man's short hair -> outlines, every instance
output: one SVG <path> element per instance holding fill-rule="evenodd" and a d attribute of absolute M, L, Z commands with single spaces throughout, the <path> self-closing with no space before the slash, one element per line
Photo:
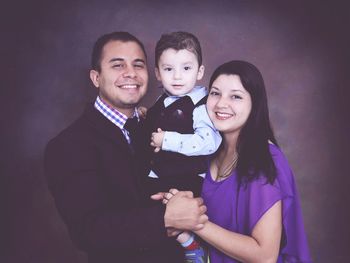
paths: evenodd
<path fill-rule="evenodd" d="M 186 32 L 178 31 L 180 32 L 175 32 L 168 34 L 163 34 L 159 40 L 156 45 L 155 52 L 155 66 L 157 69 L 160 57 L 164 51 L 171 48 L 177 51 L 184 49 L 188 50 L 196 55 L 198 61 L 198 65 L 201 66 L 202 64 L 202 55 L 200 43 L 198 39 L 193 34 Z"/>
<path fill-rule="evenodd" d="M 134 42 L 138 44 L 142 50 L 146 58 L 146 52 L 144 46 L 140 40 L 131 34 L 127 32 L 113 32 L 108 34 L 103 35 L 95 42 L 92 53 L 91 61 L 91 65 L 92 69 L 97 71 L 100 72 L 101 70 L 101 59 L 104 46 L 111 41 L 132 42 Z"/>

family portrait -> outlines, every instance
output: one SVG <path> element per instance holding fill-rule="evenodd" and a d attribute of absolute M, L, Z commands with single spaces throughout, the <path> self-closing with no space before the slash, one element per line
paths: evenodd
<path fill-rule="evenodd" d="M 195 0 L 176 3 L 131 1 L 107 1 L 103 7 L 98 1 L 27 5 L 28 12 L 22 11 L 12 19 L 16 6 L 10 4 L 8 15 L 9 28 L 4 59 L 8 66 L 5 78 L 3 113 L 7 112 L 3 130 L 5 134 L 2 185 L 4 215 L 2 219 L 2 262 L 178 262 L 195 263 L 248 262 L 308 263 L 315 262 L 346 262 L 346 248 L 349 237 L 345 194 L 348 182 L 345 165 L 346 134 L 349 129 L 346 119 L 346 51 L 349 37 L 344 36 L 342 29 L 347 23 L 345 5 L 339 1 L 331 5 L 311 3 L 261 3 L 221 0 L 216 2 Z M 324 20 L 327 16 L 333 17 L 332 23 Z"/>

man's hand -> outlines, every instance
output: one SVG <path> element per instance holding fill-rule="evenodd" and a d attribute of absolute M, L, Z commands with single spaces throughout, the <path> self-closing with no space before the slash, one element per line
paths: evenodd
<path fill-rule="evenodd" d="M 151 138 L 151 146 L 155 147 L 154 152 L 159 152 L 161 150 L 164 136 L 164 134 L 166 133 L 159 128 L 158 127 L 157 132 L 153 132 Z"/>
<path fill-rule="evenodd" d="M 184 232 L 183 230 L 180 230 L 172 228 L 167 228 L 167 233 L 168 237 L 174 237 Z"/>
<path fill-rule="evenodd" d="M 207 214 L 205 216 L 206 207 L 203 203 L 203 198 L 193 198 L 193 193 L 188 191 L 180 191 L 173 195 L 167 202 L 166 207 L 166 211 L 164 217 L 165 223 L 165 227 L 170 228 L 193 231 L 203 229 L 204 225 L 208 220 Z"/>
<path fill-rule="evenodd" d="M 163 204 L 167 204 L 170 199 L 176 194 L 180 191 L 178 190 L 173 188 L 168 191 L 170 192 L 159 192 L 155 194 L 151 195 L 151 199 L 155 200 L 162 201 Z"/>

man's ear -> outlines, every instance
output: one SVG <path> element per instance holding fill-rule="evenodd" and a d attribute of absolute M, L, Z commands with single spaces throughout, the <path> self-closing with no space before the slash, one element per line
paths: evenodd
<path fill-rule="evenodd" d="M 95 70 L 90 70 L 90 78 L 96 88 L 99 88 L 99 72 Z"/>
<path fill-rule="evenodd" d="M 155 75 L 158 81 L 161 81 L 160 72 L 159 74 L 159 70 L 156 66 L 155 68 Z"/>
<path fill-rule="evenodd" d="M 201 80 L 204 74 L 205 68 L 202 64 L 199 68 L 197 75 L 197 80 Z"/>

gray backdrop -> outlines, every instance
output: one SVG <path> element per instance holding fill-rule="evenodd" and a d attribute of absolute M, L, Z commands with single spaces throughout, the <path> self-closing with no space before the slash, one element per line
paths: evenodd
<path fill-rule="evenodd" d="M 314 262 L 346 262 L 349 243 L 349 198 L 346 192 L 349 184 L 348 160 L 349 138 L 348 96 L 349 42 L 349 9 L 345 2 L 329 1 L 322 3 L 307 1 L 241 1 L 227 0 L 205 1 L 201 0 L 175 1 L 82 1 L 26 1 L 22 3 L 14 1 L 11 5 L 3 3 L 1 9 L 1 116 L 1 170 L 1 200 L 3 207 L 1 217 L 2 262 L 86 262 L 86 256 L 75 249 L 69 238 L 66 228 L 57 212 L 43 176 L 42 161 L 44 147 L 46 142 L 80 115 L 85 104 L 93 99 L 96 93 L 88 78 L 91 48 L 95 40 L 103 33 L 122 30 L 131 32 L 143 41 L 148 52 L 151 77 L 149 92 L 142 105 L 150 106 L 160 92 L 153 73 L 153 48 L 162 33 L 183 30 L 194 33 L 201 41 L 206 71 L 202 84 L 207 85 L 209 77 L 216 66 L 229 60 L 240 59 L 252 62 L 262 71 L 267 87 L 271 117 L 277 138 L 293 169 L 301 198 L 305 225 Z"/>

